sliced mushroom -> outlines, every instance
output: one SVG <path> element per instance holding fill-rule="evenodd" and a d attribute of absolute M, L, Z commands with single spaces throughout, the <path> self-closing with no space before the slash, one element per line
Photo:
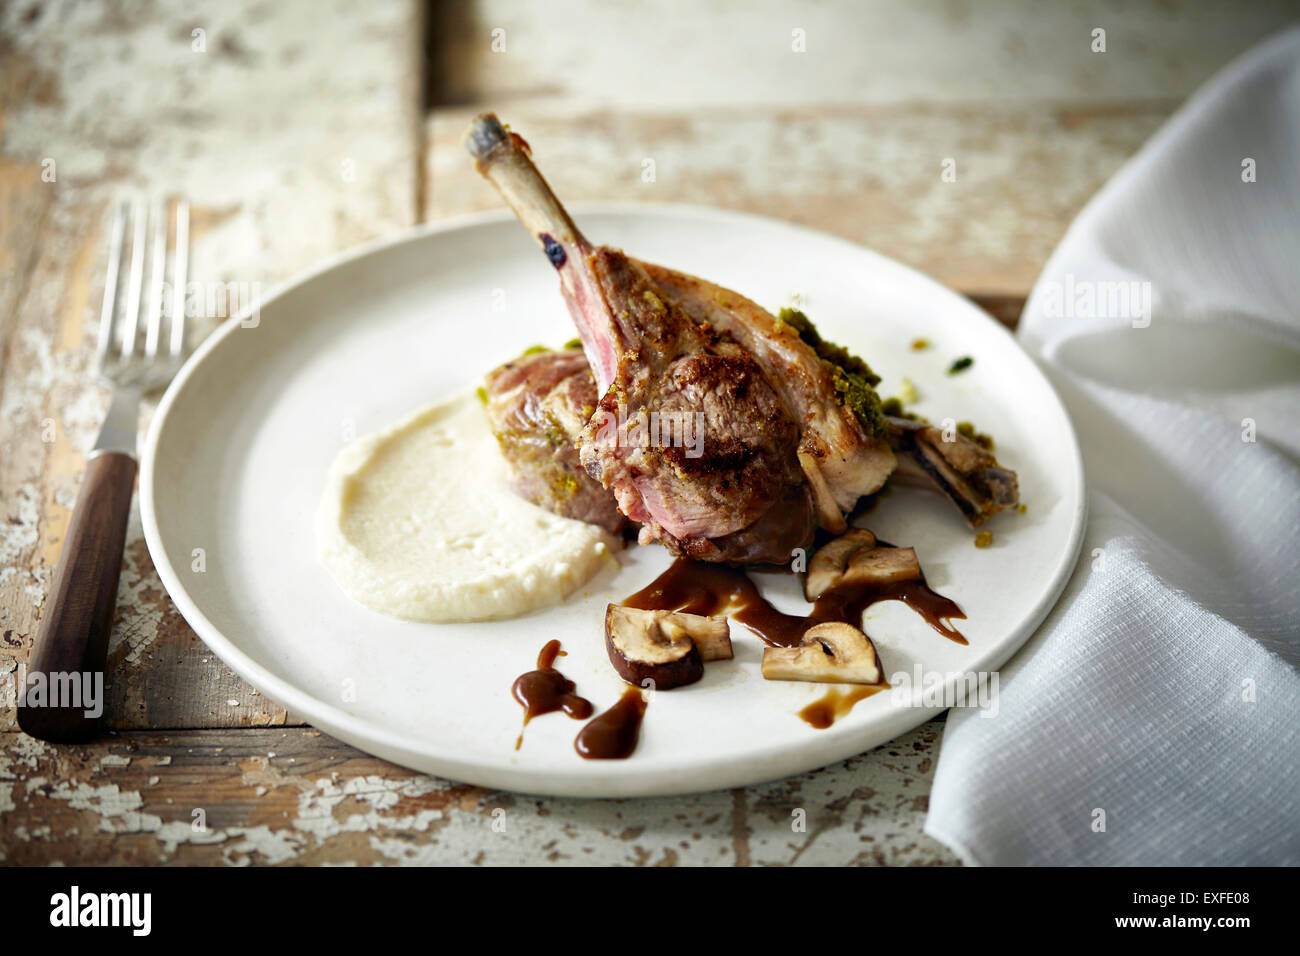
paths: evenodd
<path fill-rule="evenodd" d="M 867 684 L 881 683 L 882 675 L 879 659 L 873 644 L 863 632 L 849 624 L 840 622 L 826 622 L 814 626 L 804 634 L 801 645 L 797 647 L 766 647 L 762 659 L 762 674 L 765 679 L 797 681 Z"/>
<path fill-rule="evenodd" d="M 853 555 L 860 551 L 876 548 L 876 538 L 871 532 L 864 529 L 852 529 L 831 541 L 815 552 L 810 562 L 805 581 L 805 594 L 808 600 L 814 601 L 839 581 Z"/>
<path fill-rule="evenodd" d="M 626 682 L 639 686 L 649 679 L 659 691 L 696 682 L 702 677 L 704 660 L 730 659 L 732 654 L 726 617 L 711 617 L 658 610 L 645 610 L 610 604 L 607 609 L 605 630 L 607 650 L 612 666 Z"/>
<path fill-rule="evenodd" d="M 918 579 L 921 575 L 919 563 L 914 548 L 877 547 L 873 549 L 856 552 L 850 559 L 839 584 L 882 584 Z"/>
<path fill-rule="evenodd" d="M 832 589 L 847 585 L 879 585 L 921 578 L 921 569 L 913 548 L 878 547 L 875 538 L 869 531 L 855 529 L 823 546 L 813 557 L 805 580 L 805 597 L 813 602 Z"/>
<path fill-rule="evenodd" d="M 679 612 L 653 611 L 649 613 L 659 616 L 661 629 L 675 640 L 684 635 L 693 640 L 704 662 L 732 659 L 733 655 L 728 619 L 725 615 L 705 616 Z"/>

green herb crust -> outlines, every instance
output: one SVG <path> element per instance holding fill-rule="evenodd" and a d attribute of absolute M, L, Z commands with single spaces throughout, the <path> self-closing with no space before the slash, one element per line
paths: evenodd
<path fill-rule="evenodd" d="M 882 411 L 886 416 L 917 421 L 921 421 L 920 416 L 906 410 L 901 399 L 897 397 L 892 397 L 882 402 Z"/>
<path fill-rule="evenodd" d="M 802 340 L 811 347 L 832 372 L 832 381 L 841 404 L 850 409 L 868 434 L 883 434 L 888 428 L 882 409 L 882 402 L 874 388 L 881 380 L 863 360 L 843 347 L 824 340 L 806 315 L 800 310 L 785 308 L 779 312 L 779 321 L 793 328 Z"/>
<path fill-rule="evenodd" d="M 986 450 L 990 452 L 994 450 L 994 439 L 989 435 L 979 432 L 971 422 L 959 422 L 956 427 L 959 434 L 981 446 Z"/>

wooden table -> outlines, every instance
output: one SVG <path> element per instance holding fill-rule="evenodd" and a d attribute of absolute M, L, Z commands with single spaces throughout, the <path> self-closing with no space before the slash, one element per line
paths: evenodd
<path fill-rule="evenodd" d="M 1129 53 L 1128 88 L 1107 65 L 1080 60 L 1082 72 L 1026 92 L 1013 67 L 1047 38 L 1000 21 L 974 26 L 957 7 L 935 15 L 877 2 L 913 47 L 882 46 L 875 55 L 921 65 L 879 84 L 854 60 L 825 53 L 845 41 L 818 21 L 806 28 L 807 52 L 841 82 L 834 97 L 796 55 L 778 3 L 745 13 L 729 0 L 702 14 L 666 48 L 631 46 L 624 66 L 579 62 L 581 42 L 558 25 L 575 19 L 618 37 L 637 27 L 592 0 L 567 0 L 554 23 L 533 5 L 313 2 L 225 4 L 199 19 L 167 4 L 139 23 L 108 2 L 59 7 L 30 1 L 5 6 L 0 27 L 0 333 L 3 355 L 0 407 L 0 687 L 10 690 L 35 630 L 89 447 L 104 410 L 107 393 L 89 383 L 111 200 L 143 187 L 187 196 L 193 204 L 193 277 L 273 284 L 350 245 L 426 221 L 499 204 L 463 156 L 458 137 L 473 112 L 491 107 L 528 136 L 564 197 L 706 203 L 772 215 L 840 234 L 904 261 L 971 295 L 1011 325 L 1037 272 L 1077 210 L 1210 70 L 1282 21 L 1283 5 L 1224 16 L 1217 38 L 1177 32 L 1183 2 L 1166 6 L 1167 17 L 1128 16 L 1114 50 Z M 921 833 L 943 723 L 937 720 L 852 760 L 777 783 L 686 797 L 605 801 L 533 798 L 458 784 L 389 765 L 315 731 L 238 679 L 194 636 L 161 587 L 134 515 L 129 533 L 110 654 L 109 734 L 87 746 L 47 746 L 16 730 L 11 697 L 0 715 L 0 863 L 504 863 L 753 864 L 956 863 L 953 854 Z M 991 73 L 974 50 L 969 87 L 936 78 L 962 27 L 1001 47 L 1010 64 Z M 789 82 L 729 83 L 737 44 L 759 77 L 774 69 Z M 660 85 L 642 72 L 671 59 L 674 79 Z M 941 178 L 944 159 L 956 159 L 956 182 Z M 793 810 L 806 811 L 806 832 L 791 829 Z M 1130 66 L 1143 50 L 1157 67 Z M 1087 19 L 1058 26 L 1086 34 Z M 694 7 L 675 3 L 679 25 Z"/>

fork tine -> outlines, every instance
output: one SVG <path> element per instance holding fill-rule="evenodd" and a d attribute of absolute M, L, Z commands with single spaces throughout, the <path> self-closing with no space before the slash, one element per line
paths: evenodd
<path fill-rule="evenodd" d="M 116 312 L 117 289 L 121 263 L 121 255 L 128 207 L 125 202 L 119 202 L 116 208 L 111 233 L 109 253 L 96 351 L 96 364 L 102 369 L 111 346 Z"/>
<path fill-rule="evenodd" d="M 139 323 L 139 313 L 142 296 L 147 223 L 147 209 L 142 199 L 136 199 L 132 204 L 133 231 L 132 252 L 128 284 L 128 292 L 124 331 L 120 351 L 122 359 L 128 359 L 135 350 L 135 340 Z"/>
<path fill-rule="evenodd" d="M 176 210 L 176 232 L 174 257 L 170 354 L 173 359 L 180 359 L 184 350 L 186 318 L 186 289 L 189 251 L 188 244 L 190 207 L 187 201 L 178 200 Z"/>
<path fill-rule="evenodd" d="M 153 228 L 153 253 L 150 275 L 150 294 L 148 300 L 148 312 L 146 326 L 145 355 L 147 359 L 152 359 L 156 356 L 161 326 L 166 268 L 166 259 L 168 232 L 168 222 L 166 214 L 166 199 L 156 198 L 152 204 L 150 212 Z"/>

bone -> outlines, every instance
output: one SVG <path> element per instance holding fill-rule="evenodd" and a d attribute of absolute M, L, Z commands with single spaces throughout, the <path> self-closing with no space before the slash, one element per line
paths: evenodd
<path fill-rule="evenodd" d="M 474 119 L 463 139 L 478 171 L 490 181 L 541 247 L 560 277 L 565 300 L 602 395 L 614 379 L 617 334 L 602 306 L 599 283 L 588 264 L 593 249 L 533 163 L 525 140 L 504 127 L 493 113 L 483 113 Z"/>
<path fill-rule="evenodd" d="M 547 235 L 570 256 L 587 242 L 530 158 L 528 146 L 522 138 L 506 129 L 494 113 L 484 113 L 474 119 L 464 137 L 464 144 L 475 161 L 477 170 L 492 183 L 509 206 L 546 252 L 558 270 L 564 263 L 555 263 L 555 255 L 546 240 Z"/>

